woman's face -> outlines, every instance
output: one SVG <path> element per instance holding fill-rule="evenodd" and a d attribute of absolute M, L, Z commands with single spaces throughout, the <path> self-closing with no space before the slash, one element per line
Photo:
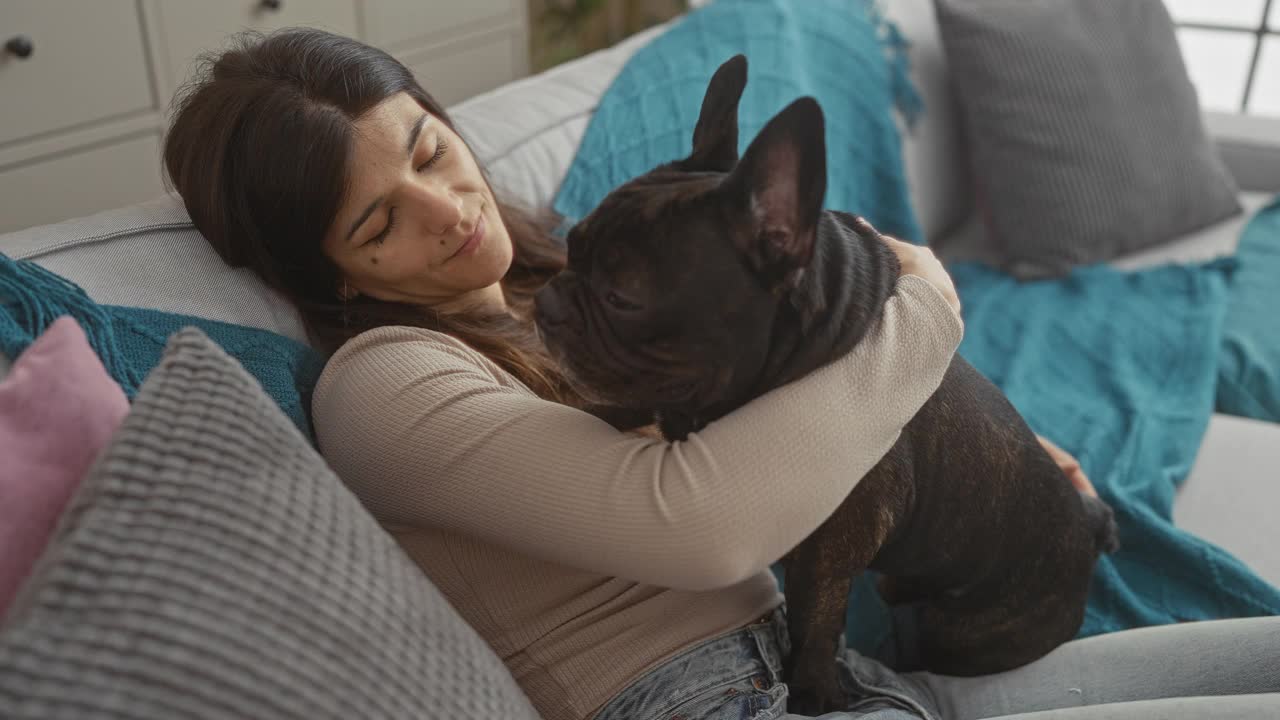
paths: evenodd
<path fill-rule="evenodd" d="M 509 234 L 500 218 L 494 198 L 468 148 L 457 135 L 405 93 L 400 93 L 380 103 L 356 123 L 348 192 L 324 240 L 324 251 L 342 270 L 347 295 L 364 294 L 380 299 L 431 305 L 503 302 L 498 282 L 510 266 L 513 252 Z"/>

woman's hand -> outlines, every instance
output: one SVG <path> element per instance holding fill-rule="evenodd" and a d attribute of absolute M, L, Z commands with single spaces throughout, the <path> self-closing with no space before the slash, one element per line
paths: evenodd
<path fill-rule="evenodd" d="M 878 237 L 896 254 L 900 264 L 900 275 L 918 275 L 939 290 L 958 314 L 962 308 L 953 282 L 941 263 L 929 248 L 902 241 L 887 235 L 880 234 L 865 218 L 859 217 L 856 220 L 856 229 L 860 234 Z"/>
<path fill-rule="evenodd" d="M 1097 492 L 1081 468 L 1076 458 L 1043 436 L 1036 435 L 1038 440 L 1079 492 L 1092 496 L 1097 498 Z"/>

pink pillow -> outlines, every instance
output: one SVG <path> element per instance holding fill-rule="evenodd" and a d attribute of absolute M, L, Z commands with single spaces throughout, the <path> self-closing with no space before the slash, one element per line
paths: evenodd
<path fill-rule="evenodd" d="M 62 510 L 97 455 L 127 413 L 129 404 L 121 388 L 108 374 L 77 322 L 67 315 L 56 319 L 13 363 L 8 375 L 0 383 L 0 512 L 0 619 L 52 534 Z"/>

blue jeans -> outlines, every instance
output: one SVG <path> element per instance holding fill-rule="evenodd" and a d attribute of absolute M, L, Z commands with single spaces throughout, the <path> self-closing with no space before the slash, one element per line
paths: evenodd
<path fill-rule="evenodd" d="M 1151 720 L 1280 718 L 1280 617 L 1191 623 L 1127 631 L 1067 643 L 1039 661 L 1005 673 L 973 678 L 954 678 L 922 673 L 897 674 L 880 663 L 844 648 L 836 659 L 847 700 L 847 710 L 822 715 L 819 720 L 973 720 L 999 717 L 1008 720 Z M 642 676 L 606 704 L 594 720 L 801 720 L 801 716 L 787 713 L 787 688 L 781 678 L 782 661 L 789 649 L 784 610 L 778 609 L 770 619 L 696 645 Z"/>

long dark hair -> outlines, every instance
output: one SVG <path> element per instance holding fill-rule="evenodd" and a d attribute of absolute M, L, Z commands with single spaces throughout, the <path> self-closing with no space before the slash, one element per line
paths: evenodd
<path fill-rule="evenodd" d="M 439 313 L 427 307 L 361 296 L 345 302 L 339 297 L 340 269 L 322 250 L 322 240 L 334 220 L 348 184 L 348 161 L 353 145 L 353 125 L 365 112 L 401 91 L 457 132 L 445 109 L 421 87 L 410 70 L 385 52 L 350 38 L 314 29 L 291 28 L 264 35 L 247 31 L 232 38 L 230 48 L 202 58 L 193 77 L 176 95 L 163 154 L 168 182 L 182 198 L 195 226 L 231 267 L 248 267 L 297 306 L 314 344 L 328 353 L 363 331 L 385 325 L 410 325 L 449 333 L 486 355 L 545 399 L 580 404 L 541 346 L 532 323 L 507 314 Z M 501 202 L 497 206 L 514 245 L 513 262 L 500 284 L 509 305 L 519 317 L 530 318 L 533 294 L 566 263 L 564 249 L 549 235 L 550 220 Z"/>

